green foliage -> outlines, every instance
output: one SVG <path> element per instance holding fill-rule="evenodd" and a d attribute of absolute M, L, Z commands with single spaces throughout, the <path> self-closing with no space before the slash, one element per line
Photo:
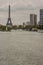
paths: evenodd
<path fill-rule="evenodd" d="M 22 29 L 23 27 L 24 26 L 20 25 L 19 24 L 18 29 Z"/>
<path fill-rule="evenodd" d="M 15 25 L 13 26 L 11 27 L 13 28 L 7 27 L 7 31 L 10 31 L 12 29 L 19 29 L 28 30 L 32 30 L 32 28 L 41 29 L 43 30 L 43 25 L 35 25 L 37 26 L 29 25 L 18 25 L 20 26 Z M 0 31 L 6 31 L 6 26 L 4 25 L 0 25 Z"/>
<path fill-rule="evenodd" d="M 43 31 L 43 25 L 38 25 L 37 27 L 38 29 L 42 29 Z"/>
<path fill-rule="evenodd" d="M 17 29 L 17 25 L 15 25 L 11 28 L 13 29 Z"/>

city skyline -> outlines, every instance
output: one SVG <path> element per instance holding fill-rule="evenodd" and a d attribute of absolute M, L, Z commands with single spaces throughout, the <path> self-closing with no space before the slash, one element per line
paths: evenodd
<path fill-rule="evenodd" d="M 11 7 L 11 16 L 13 24 L 22 24 L 24 22 L 30 21 L 30 14 L 36 14 L 38 18 L 37 17 L 38 20 L 37 21 L 41 20 L 39 19 L 40 15 L 39 13 L 41 12 L 39 11 L 41 7 L 42 9 L 43 7 L 42 6 L 43 2 L 42 4 L 43 1 L 41 0 L 40 1 L 38 0 L 39 1 L 32 0 L 27 1 L 29 0 L 14 0 L 10 1 L 12 0 L 7 1 L 9 0 L 4 0 L 4 2 L 1 0 L 0 1 L 0 24 L 3 23 L 1 24 L 6 24 L 8 16 L 8 6 L 10 3 Z M 34 3 L 34 1 L 35 1 L 35 2 Z M 39 2 L 39 5 L 38 3 Z M 37 4 L 37 5 L 36 6 L 36 4 Z M 41 5 L 41 6 L 40 7 L 40 5 Z"/>

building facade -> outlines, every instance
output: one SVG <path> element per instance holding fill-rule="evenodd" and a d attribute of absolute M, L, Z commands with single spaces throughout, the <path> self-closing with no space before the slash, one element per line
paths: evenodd
<path fill-rule="evenodd" d="M 40 25 L 43 25 L 43 9 L 40 9 Z"/>
<path fill-rule="evenodd" d="M 30 24 L 33 25 L 37 25 L 37 15 L 35 14 L 30 14 Z"/>

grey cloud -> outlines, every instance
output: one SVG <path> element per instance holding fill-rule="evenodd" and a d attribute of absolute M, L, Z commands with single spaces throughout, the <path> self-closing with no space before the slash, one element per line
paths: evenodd
<path fill-rule="evenodd" d="M 14 8 L 18 10 L 19 9 L 20 10 L 24 9 L 28 9 L 41 8 L 43 5 L 43 0 L 0 0 L 0 10 L 3 9 L 1 10 L 6 10 L 10 2 L 12 8 Z"/>

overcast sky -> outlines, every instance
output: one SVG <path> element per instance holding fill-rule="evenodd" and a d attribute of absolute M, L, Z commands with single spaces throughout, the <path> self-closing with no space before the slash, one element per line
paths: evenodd
<path fill-rule="evenodd" d="M 38 15 L 37 19 L 38 17 L 38 22 L 39 20 L 39 12 L 40 8 L 43 8 L 43 0 L 0 0 L 0 25 L 1 23 L 6 24 L 8 16 L 8 6 L 10 3 L 11 7 L 11 16 L 13 24 L 18 24 L 28 21 L 30 21 L 29 18 L 30 13 L 34 13 Z"/>

